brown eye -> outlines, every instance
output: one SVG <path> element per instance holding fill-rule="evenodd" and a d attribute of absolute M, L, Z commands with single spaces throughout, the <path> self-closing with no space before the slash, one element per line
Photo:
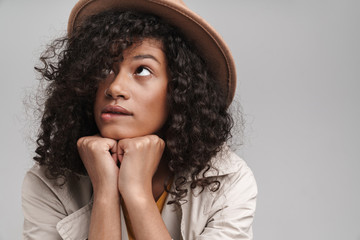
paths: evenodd
<path fill-rule="evenodd" d="M 141 66 L 137 68 L 135 72 L 136 75 L 141 76 L 149 76 L 151 74 L 150 70 L 145 67 Z"/>

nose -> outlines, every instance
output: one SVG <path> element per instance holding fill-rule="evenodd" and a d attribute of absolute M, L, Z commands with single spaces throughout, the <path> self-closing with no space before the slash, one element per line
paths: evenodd
<path fill-rule="evenodd" d="M 122 71 L 120 71 L 115 77 L 108 87 L 105 91 L 105 95 L 108 97 L 115 99 L 122 98 L 126 100 L 129 99 L 130 95 L 128 90 L 129 80 L 130 80 L 128 75 L 127 77 L 126 74 Z"/>

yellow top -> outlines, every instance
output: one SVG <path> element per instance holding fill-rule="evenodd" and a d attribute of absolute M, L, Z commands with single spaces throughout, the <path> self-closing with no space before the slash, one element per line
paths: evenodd
<path fill-rule="evenodd" d="M 128 213 L 126 207 L 122 207 L 124 214 L 125 221 L 127 229 L 128 235 L 129 240 L 135 240 L 134 234 L 132 228 Z M 165 203 L 166 198 L 168 194 L 168 192 L 164 191 L 160 197 L 156 202 L 158 208 L 160 213 L 162 212 L 163 207 Z M 124 206 L 124 202 L 122 200 L 122 206 Z"/>

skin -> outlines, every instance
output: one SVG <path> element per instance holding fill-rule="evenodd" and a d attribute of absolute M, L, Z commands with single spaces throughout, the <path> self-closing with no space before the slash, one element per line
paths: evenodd
<path fill-rule="evenodd" d="M 170 172 L 165 161 L 162 157 L 165 146 L 164 142 L 158 135 L 166 120 L 168 115 L 166 99 L 168 79 L 166 58 L 160 42 L 152 39 L 144 39 L 142 43 L 131 46 L 123 52 L 123 61 L 116 63 L 108 72 L 107 78 L 99 84 L 94 105 L 94 115 L 100 134 L 93 136 L 84 137 L 78 140 L 78 150 L 92 182 L 94 193 L 94 201 L 90 224 L 89 239 L 121 239 L 120 216 L 120 195 L 125 202 L 136 239 L 171 239 L 156 205 L 156 199 L 162 194 L 164 181 L 169 177 Z M 117 114 L 103 110 L 109 106 L 120 106 L 125 109 L 127 114 Z"/>

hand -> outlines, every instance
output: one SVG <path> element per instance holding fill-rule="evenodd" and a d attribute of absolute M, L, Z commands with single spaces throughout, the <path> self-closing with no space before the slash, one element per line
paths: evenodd
<path fill-rule="evenodd" d="M 89 239 L 121 239 L 120 216 L 120 195 L 117 186 L 117 182 L 119 171 L 117 164 L 116 150 L 117 148 L 117 141 L 96 135 L 80 138 L 77 143 L 78 151 L 88 173 L 93 186 L 94 194 L 94 199 L 89 228 Z"/>
<path fill-rule="evenodd" d="M 78 150 L 81 158 L 88 173 L 92 183 L 95 195 L 100 191 L 110 191 L 118 193 L 117 182 L 119 170 L 117 166 L 117 156 L 116 158 L 117 143 L 115 140 L 101 137 L 98 135 L 93 136 L 88 136 L 80 138 L 77 143 Z"/>
<path fill-rule="evenodd" d="M 126 197 L 133 196 L 141 197 L 142 193 L 152 197 L 152 180 L 162 156 L 165 146 L 164 140 L 155 135 L 149 135 L 128 139 L 123 139 L 118 142 L 117 153 L 121 164 L 119 172 L 118 187 L 121 194 Z"/>

